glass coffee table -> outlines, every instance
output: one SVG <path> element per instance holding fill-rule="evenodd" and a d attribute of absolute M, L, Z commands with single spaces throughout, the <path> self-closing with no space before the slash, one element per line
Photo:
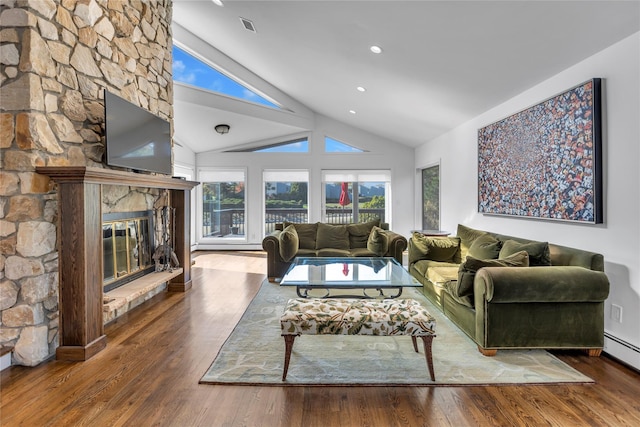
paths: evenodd
<path fill-rule="evenodd" d="M 396 298 L 401 295 L 404 287 L 419 287 L 423 285 L 407 272 L 407 270 L 392 257 L 296 257 L 280 282 L 280 286 L 295 286 L 298 296 L 305 298 L 313 297 L 320 298 L 342 297 L 357 298 Z M 344 294 L 345 290 L 351 292 L 356 290 L 361 292 L 354 294 Z"/>

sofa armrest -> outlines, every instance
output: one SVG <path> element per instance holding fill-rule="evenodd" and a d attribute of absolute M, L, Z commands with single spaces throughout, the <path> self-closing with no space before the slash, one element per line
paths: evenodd
<path fill-rule="evenodd" d="M 278 277 L 282 277 L 282 271 L 286 268 L 286 264 L 280 255 L 279 242 L 278 237 L 282 231 L 280 230 L 275 230 L 263 238 L 262 245 L 267 254 L 267 275 L 269 281 L 273 281 Z"/>
<path fill-rule="evenodd" d="M 406 248 L 407 250 L 407 239 L 402 235 L 392 231 L 385 231 L 386 236 L 388 241 L 388 250 L 385 256 L 394 257 L 401 265 L 403 262 L 403 253 Z"/>
<path fill-rule="evenodd" d="M 590 270 L 582 267 L 566 266 L 540 266 L 538 267 L 488 267 L 482 268 L 478 271 L 474 280 L 474 291 L 476 307 L 482 306 L 484 300 L 491 303 L 565 302 L 603 302 L 609 295 L 609 280 L 604 272 Z"/>

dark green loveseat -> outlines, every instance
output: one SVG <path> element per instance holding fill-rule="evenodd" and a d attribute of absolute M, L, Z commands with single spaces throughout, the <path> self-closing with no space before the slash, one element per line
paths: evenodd
<path fill-rule="evenodd" d="M 475 341 L 482 353 L 489 356 L 495 355 L 498 349 L 583 349 L 593 356 L 600 356 L 604 343 L 604 303 L 609 293 L 609 281 L 604 272 L 603 255 L 578 249 L 477 230 L 459 224 L 456 237 L 429 238 L 415 233 L 408 242 L 409 272 L 423 284 L 424 294 L 443 311 L 446 316 Z"/>

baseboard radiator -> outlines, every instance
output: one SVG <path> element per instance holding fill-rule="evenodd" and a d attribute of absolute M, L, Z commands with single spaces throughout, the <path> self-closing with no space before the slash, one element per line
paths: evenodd
<path fill-rule="evenodd" d="M 634 369 L 640 371 L 640 348 L 605 331 L 604 335 L 605 337 L 605 343 L 604 352 Z"/>

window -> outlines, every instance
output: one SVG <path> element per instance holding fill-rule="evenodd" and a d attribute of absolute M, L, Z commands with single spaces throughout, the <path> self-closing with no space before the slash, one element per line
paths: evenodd
<path fill-rule="evenodd" d="M 332 153 L 346 153 L 355 152 L 359 153 L 364 152 L 364 150 L 357 148 L 339 141 L 326 136 L 325 137 L 325 152 Z"/>
<path fill-rule="evenodd" d="M 265 193 L 265 234 L 274 231 L 276 223 L 281 223 L 285 221 L 297 223 L 307 223 L 309 218 L 308 191 L 309 172 L 305 170 L 264 170 L 263 177 Z"/>
<path fill-rule="evenodd" d="M 260 104 L 274 108 L 280 108 L 280 107 L 239 83 L 182 49 L 174 45 L 173 48 L 173 63 L 172 72 L 174 81 L 180 82 L 247 101 Z"/>
<path fill-rule="evenodd" d="M 245 181 L 246 171 L 242 169 L 218 169 L 214 170 L 200 170 L 199 179 L 202 183 L 202 238 L 245 239 L 246 221 L 245 208 L 246 204 L 245 193 Z"/>
<path fill-rule="evenodd" d="M 308 138 L 301 138 L 295 140 L 261 146 L 252 148 L 242 149 L 238 149 L 226 150 L 226 152 L 264 152 L 287 153 L 295 153 L 308 152 Z"/>
<path fill-rule="evenodd" d="M 422 230 L 440 230 L 440 179 L 439 164 L 422 169 Z"/>
<path fill-rule="evenodd" d="M 324 221 L 330 223 L 351 223 L 364 222 L 375 219 L 379 219 L 383 222 L 390 222 L 390 170 L 368 170 L 366 171 L 322 171 L 322 178 L 324 189 Z"/>

